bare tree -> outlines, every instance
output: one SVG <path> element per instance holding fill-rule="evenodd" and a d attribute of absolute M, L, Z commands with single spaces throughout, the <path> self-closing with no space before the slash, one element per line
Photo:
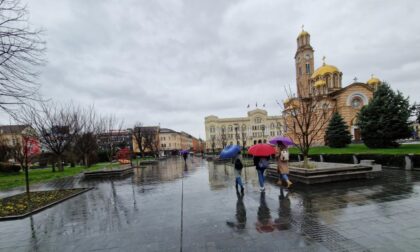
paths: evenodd
<path fill-rule="evenodd" d="M 93 106 L 90 106 L 83 110 L 80 116 L 81 126 L 82 126 L 79 133 L 76 137 L 74 145 L 74 151 L 77 156 L 82 157 L 83 163 L 84 166 L 89 167 L 92 163 L 92 157 L 97 153 L 98 149 L 98 135 L 101 129 L 100 120 L 96 114 Z"/>
<path fill-rule="evenodd" d="M 81 125 L 80 116 L 81 112 L 80 108 L 72 104 L 63 104 L 47 103 L 41 102 L 39 104 L 39 108 L 29 107 L 23 107 L 20 120 L 27 124 L 32 126 L 35 130 L 43 147 L 53 154 L 58 162 L 58 170 L 63 172 L 63 160 L 64 154 L 71 146 L 83 125 Z M 53 172 L 56 170 L 53 164 Z"/>
<path fill-rule="evenodd" d="M 242 149 L 244 150 L 246 148 L 247 140 L 246 128 L 245 127 L 241 127 L 241 131 L 242 143 Z"/>
<path fill-rule="evenodd" d="M 0 0 L 0 109 L 14 115 L 14 107 L 17 105 L 27 104 L 29 101 L 38 99 L 37 96 L 39 85 L 36 81 L 39 73 L 37 69 L 44 63 L 43 57 L 45 49 L 45 43 L 41 38 L 41 31 L 32 29 L 29 25 L 28 17 L 29 17 L 26 6 L 21 4 L 19 0 Z"/>
<path fill-rule="evenodd" d="M 212 153 L 215 153 L 216 140 L 216 136 L 215 135 L 211 135 L 210 141 L 212 150 Z"/>
<path fill-rule="evenodd" d="M 25 174 L 25 178 L 26 192 L 29 200 L 30 197 L 29 176 L 29 167 L 35 157 L 40 149 L 36 150 L 38 143 L 35 132 L 31 130 L 31 131 L 24 132 L 20 135 L 14 133 L 12 134 L 13 144 L 10 148 L 11 153 L 10 154 L 13 159 L 18 163 Z"/>
<path fill-rule="evenodd" d="M 139 149 L 140 153 L 143 158 L 146 153 L 146 150 L 148 150 L 154 155 L 158 154 L 160 149 L 159 143 L 158 133 L 159 135 L 159 128 L 155 126 L 143 126 L 143 124 L 139 122 L 137 122 L 134 127 L 133 132 L 133 137 Z"/>
<path fill-rule="evenodd" d="M 136 143 L 140 152 L 141 156 L 144 157 L 146 146 L 145 142 L 146 132 L 141 122 L 137 122 L 134 126 L 133 130 L 133 134 L 134 140 Z"/>
<path fill-rule="evenodd" d="M 158 128 L 156 127 L 144 127 L 143 129 L 145 137 L 144 140 L 145 140 L 144 143 L 145 147 L 150 150 L 151 154 L 155 156 L 158 154 L 159 150 Z"/>
<path fill-rule="evenodd" d="M 222 149 L 224 149 L 226 147 L 227 143 L 226 129 L 222 127 L 221 130 L 221 136 L 220 140 L 221 140 Z"/>
<path fill-rule="evenodd" d="M 123 125 L 123 121 L 118 120 L 115 116 L 109 116 L 100 119 L 99 128 L 100 133 L 98 136 L 99 148 L 107 153 L 108 161 L 112 163 L 120 146 L 123 141 L 123 133 L 122 129 Z"/>
<path fill-rule="evenodd" d="M 308 167 L 308 158 L 310 147 L 316 143 L 320 143 L 324 141 L 325 130 L 335 110 L 334 104 L 327 97 L 320 95 L 308 97 L 293 97 L 289 91 L 288 94 L 288 100 L 284 105 L 283 115 L 286 128 L 286 135 L 293 139 L 296 145 L 304 157 L 304 167 Z"/>

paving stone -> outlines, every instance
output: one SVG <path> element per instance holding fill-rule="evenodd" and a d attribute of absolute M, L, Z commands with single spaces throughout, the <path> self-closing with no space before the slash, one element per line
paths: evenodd
<path fill-rule="evenodd" d="M 93 190 L 22 220 L 4 222 L 0 224 L 0 251 L 181 251 L 210 251 L 370 251 L 420 251 L 420 220 L 417 216 L 420 208 L 420 172 L 412 171 L 385 170 L 382 177 L 372 180 L 351 181 L 309 186 L 296 184 L 286 194 L 287 198 L 279 198 L 280 189 L 269 180 L 264 194 L 259 192 L 256 175 L 253 166 L 244 171 L 245 196 L 237 195 L 234 188 L 234 174 L 231 166 L 217 165 L 195 158 L 189 160 L 186 169 L 181 159 L 173 158 L 153 166 L 136 169 L 133 176 L 115 180 L 107 179 L 86 181 L 80 176 L 50 182 L 33 186 L 34 190 L 95 186 Z M 1 197 L 21 192 L 23 188 L 0 192 Z"/>

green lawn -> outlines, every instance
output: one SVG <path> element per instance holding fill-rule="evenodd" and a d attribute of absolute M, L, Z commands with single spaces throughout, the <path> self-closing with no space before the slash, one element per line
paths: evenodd
<path fill-rule="evenodd" d="M 89 168 L 86 168 L 82 166 L 77 166 L 72 168 L 70 167 L 65 167 L 63 172 L 52 172 L 51 168 L 35 169 L 30 169 L 29 174 L 30 184 L 36 184 L 34 183 L 44 182 L 65 177 L 76 175 L 84 171 L 88 171 L 97 170 L 106 167 L 110 167 L 110 163 L 99 163 L 94 165 Z M 23 186 L 25 185 L 24 172 L 16 173 L 6 173 L 0 172 L 0 190 L 9 189 L 14 187 Z M 111 165 L 114 167 L 120 165 L 115 163 Z"/>
<path fill-rule="evenodd" d="M 367 148 L 364 144 L 352 144 L 345 148 L 332 148 L 324 146 L 314 147 L 310 148 L 310 155 L 325 154 L 387 154 L 391 155 L 402 154 L 409 154 L 411 153 L 416 154 L 420 154 L 420 144 L 402 144 L 399 148 L 375 149 L 371 149 Z M 295 147 L 289 149 L 290 153 L 297 154 L 301 152 Z"/>

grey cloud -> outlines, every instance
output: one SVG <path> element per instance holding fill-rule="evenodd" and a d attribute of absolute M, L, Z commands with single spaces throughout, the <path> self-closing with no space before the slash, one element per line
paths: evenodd
<path fill-rule="evenodd" d="M 296 49 L 296 38 L 303 23 L 310 33 L 316 56 L 316 66 L 320 66 L 322 56 L 326 54 L 328 63 L 336 65 L 344 74 L 344 83 L 351 83 L 355 75 L 363 82 L 373 73 L 392 84 L 406 95 L 410 94 L 412 101 L 420 101 L 420 95 L 414 91 L 417 84 L 420 55 L 420 25 L 417 21 L 420 4 L 409 0 L 398 1 L 307 1 L 247 0 L 242 1 L 212 0 L 203 1 L 187 0 L 126 1 L 106 0 L 33 0 L 28 3 L 32 24 L 45 28 L 48 47 L 48 62 L 41 77 L 43 95 L 59 100 L 71 100 L 84 104 L 94 104 L 100 113 L 113 113 L 124 119 L 127 128 L 137 121 L 187 131 L 196 136 L 204 136 L 204 117 L 212 113 L 219 116 L 243 116 L 247 113 L 246 105 L 265 104 L 270 114 L 280 114 L 280 109 L 274 101 L 286 98 L 284 90 L 289 84 L 295 90 L 294 54 Z"/>

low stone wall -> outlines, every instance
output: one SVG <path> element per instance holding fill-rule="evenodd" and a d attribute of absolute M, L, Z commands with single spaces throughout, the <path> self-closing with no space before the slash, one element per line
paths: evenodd
<path fill-rule="evenodd" d="M 318 155 L 310 155 L 309 157 L 312 161 L 321 162 L 345 163 L 348 164 L 358 164 L 362 160 L 375 160 L 375 163 L 381 165 L 385 168 L 389 168 L 411 170 L 420 170 L 420 155 L 415 155 L 411 154 L 407 155 L 398 155 L 376 154 L 322 154 Z M 289 159 L 293 162 L 297 162 L 303 159 L 302 155 L 295 154 L 291 154 Z"/>
<path fill-rule="evenodd" d="M 360 164 L 328 163 L 330 162 L 310 162 L 317 166 L 310 169 L 304 168 L 300 168 L 303 164 L 303 162 L 293 162 L 289 163 L 289 169 L 290 171 L 289 176 L 293 182 L 294 181 L 306 184 L 313 184 L 324 183 L 356 179 L 369 179 L 379 177 L 382 170 L 381 165 L 375 164 L 373 160 L 362 160 Z M 267 176 L 278 180 L 278 173 L 275 165 L 273 163 L 267 170 Z"/>

